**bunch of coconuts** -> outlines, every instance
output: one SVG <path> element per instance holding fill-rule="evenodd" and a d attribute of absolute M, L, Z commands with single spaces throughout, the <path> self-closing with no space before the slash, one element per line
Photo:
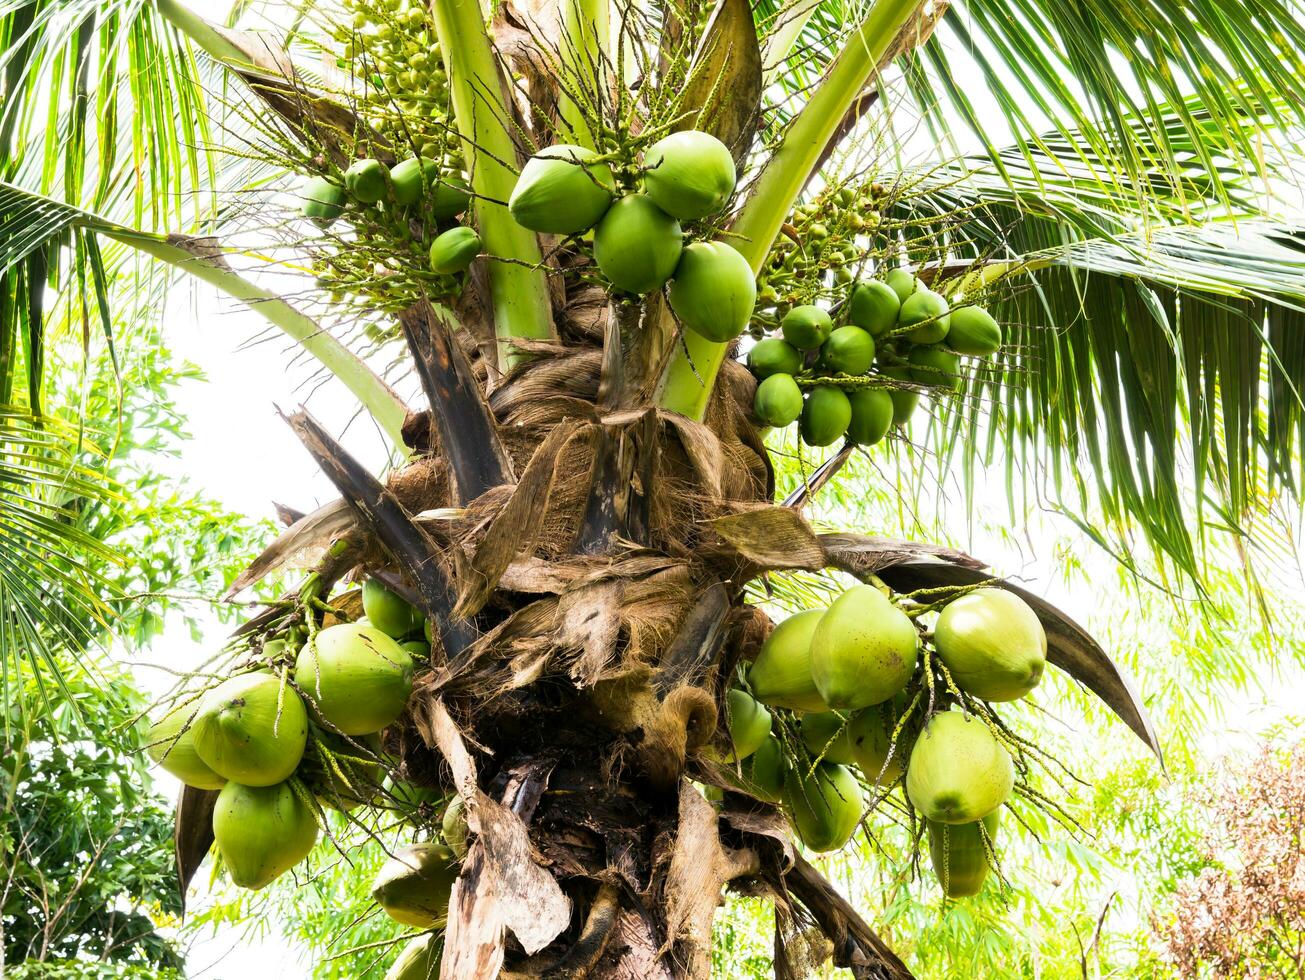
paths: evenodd
<path fill-rule="evenodd" d="M 345 810 L 379 801 L 386 764 L 379 734 L 403 713 L 412 690 L 415 662 L 429 658 L 428 625 L 412 606 L 373 578 L 362 589 L 363 618 L 322 628 L 305 637 L 293 633 L 267 642 L 249 669 L 207 690 L 186 695 L 151 726 L 147 751 L 156 763 L 190 787 L 219 791 L 213 815 L 214 841 L 233 883 L 259 890 L 304 859 L 316 844 L 323 807 Z M 395 852 L 383 866 L 373 886 L 373 896 L 396 922 L 428 930 L 443 926 L 460 855 L 465 853 L 465 826 L 458 807 L 444 810 L 444 843 L 414 843 Z M 439 952 L 426 935 L 406 949 L 392 977 L 419 962 L 428 964 Z M 429 791 L 404 783 L 389 783 L 387 792 L 401 807 L 428 802 Z"/>
<path fill-rule="evenodd" d="M 721 212 L 735 189 L 736 173 L 732 154 L 722 142 L 706 132 L 687 130 L 668 135 L 646 149 L 634 186 L 621 189 L 606 159 L 591 149 L 560 143 L 539 151 L 526 162 L 509 201 L 510 212 L 521 226 L 542 233 L 576 237 L 592 231 L 593 259 L 614 292 L 639 296 L 659 290 L 669 282 L 668 298 L 672 310 L 686 328 L 714 342 L 727 342 L 738 336 L 750 322 L 756 298 L 755 276 L 745 257 L 725 242 L 701 240 L 685 244 L 685 225 Z"/>
<path fill-rule="evenodd" d="M 946 298 L 928 287 L 906 269 L 890 270 L 884 278 L 856 284 L 839 308 L 839 326 L 829 312 L 816 305 L 796 306 L 787 312 L 780 323 L 781 336 L 762 339 L 749 351 L 748 366 L 759 381 L 753 412 L 765 424 L 779 429 L 800 420 L 800 438 L 810 446 L 827 446 L 842 438 L 867 447 L 883 439 L 891 426 L 907 422 L 920 398 L 917 390 L 892 386 L 898 380 L 954 392 L 960 386 L 960 356 L 988 357 L 1002 346 L 1002 328 L 986 310 L 973 304 L 952 308 Z M 864 379 L 878 377 L 882 384 L 867 383 Z"/>
<path fill-rule="evenodd" d="M 983 587 L 965 592 L 941 607 L 931 632 L 923 628 L 924 606 L 911 616 L 885 591 L 870 585 L 856 585 L 841 594 L 828 608 L 802 611 L 778 623 L 748 670 L 745 685 L 729 691 L 727 702 L 729 744 L 714 749 L 741 791 L 782 806 L 803 845 L 817 852 L 837 850 L 848 842 L 864 815 L 867 788 L 881 796 L 901 782 L 912 810 L 923 820 L 934 871 L 948 898 L 977 894 L 993 862 L 999 810 L 1013 791 L 1015 771 L 1009 741 L 973 703 L 1019 700 L 1038 684 L 1046 663 L 1047 639 L 1036 613 L 1021 597 L 1001 588 Z"/>

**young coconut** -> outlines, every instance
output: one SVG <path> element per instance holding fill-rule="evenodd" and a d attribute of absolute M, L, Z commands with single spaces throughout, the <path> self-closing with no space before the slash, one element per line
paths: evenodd
<path fill-rule="evenodd" d="M 803 714 L 800 723 L 800 733 L 805 746 L 813 758 L 819 758 L 823 761 L 843 765 L 851 765 L 855 763 L 849 718 L 845 714 L 831 712 L 810 712 Z"/>
<path fill-rule="evenodd" d="M 920 395 L 918 391 L 903 387 L 889 388 L 889 394 L 893 407 L 892 424 L 896 426 L 902 426 L 909 420 L 919 402 Z M 910 369 L 903 366 L 895 366 L 881 369 L 882 376 L 897 381 L 912 381 Z"/>
<path fill-rule="evenodd" d="M 361 625 L 371 625 L 392 637 L 397 639 L 422 629 L 423 621 L 420 613 L 404 599 L 389 589 L 379 579 L 369 578 L 364 584 L 362 590 L 362 603 L 365 616 L 368 622 Z"/>
<path fill-rule="evenodd" d="M 996 810 L 981 821 L 966 824 L 956 825 L 926 821 L 928 833 L 930 857 L 934 872 L 946 896 L 950 898 L 968 897 L 978 894 L 987 875 L 990 865 L 988 851 L 994 845 L 999 823 L 1000 810 Z M 987 847 L 983 840 L 986 833 Z"/>
<path fill-rule="evenodd" d="M 465 806 L 461 797 L 455 794 L 450 799 L 443 812 L 441 823 L 441 834 L 445 843 L 459 861 L 466 857 L 468 847 L 469 829 L 465 814 Z"/>
<path fill-rule="evenodd" d="M 319 830 L 316 817 L 310 806 L 299 798 L 287 781 L 261 788 L 229 781 L 218 795 L 213 813 L 214 840 L 235 885 L 250 889 L 260 889 L 308 856 L 316 841 Z"/>
<path fill-rule="evenodd" d="M 1029 693 L 1039 682 L 1046 665 L 1047 639 L 1041 622 L 1031 607 L 1014 593 L 999 588 L 981 588 L 965 594 L 945 606 L 934 629 L 934 643 L 940 658 L 961 690 L 988 701 L 1014 701 Z"/>
<path fill-rule="evenodd" d="M 815 629 L 811 645 L 811 670 L 815 685 L 829 708 L 852 710 L 882 703 L 903 689 L 915 670 L 918 657 L 919 637 L 913 621 L 876 588 L 866 585 L 856 585 L 844 592 L 829 608 Z"/>
<path fill-rule="evenodd" d="M 865 374 L 873 363 L 875 351 L 875 339 L 865 330 L 856 326 L 845 326 L 834 329 L 820 349 L 820 364 L 823 369 L 833 374 L 843 374 L 854 376 Z"/>
<path fill-rule="evenodd" d="M 800 431 L 802 441 L 808 445 L 821 447 L 830 445 L 844 435 L 851 421 L 851 405 L 847 395 L 839 388 L 832 385 L 819 385 L 810 390 L 801 414 Z"/>
<path fill-rule="evenodd" d="M 761 380 L 776 374 L 794 375 L 800 372 L 803 366 L 802 353 L 786 341 L 779 338 L 766 338 L 754 345 L 748 353 L 748 367 L 755 377 Z"/>
<path fill-rule="evenodd" d="M 882 335 L 897 324 L 901 301 L 896 292 L 885 281 L 873 280 L 855 285 L 849 300 L 848 315 L 849 322 L 867 331 L 874 337 Z"/>
<path fill-rule="evenodd" d="M 787 312 L 781 322 L 781 329 L 785 341 L 799 350 L 813 350 L 821 347 L 830 336 L 833 330 L 832 319 L 827 311 L 815 305 L 801 305 L 793 308 Z"/>
<path fill-rule="evenodd" d="M 922 281 L 905 269 L 898 268 L 889 271 L 886 275 L 884 281 L 887 286 L 892 289 L 899 299 L 899 303 L 903 303 L 916 292 L 926 288 Z"/>
<path fill-rule="evenodd" d="M 901 777 L 903 770 L 902 761 L 906 754 L 903 745 L 892 746 L 891 737 L 896 724 L 895 718 L 889 702 L 855 712 L 851 717 L 848 730 L 853 760 L 869 783 L 882 786 L 891 785 Z"/>
<path fill-rule="evenodd" d="M 730 740 L 734 754 L 726 754 L 726 760 L 731 762 L 751 756 L 771 733 L 772 717 L 768 709 L 742 689 L 732 688 L 727 692 L 726 707 Z"/>
<path fill-rule="evenodd" d="M 354 199 L 364 204 L 375 204 L 385 196 L 387 189 L 385 166 L 375 159 L 362 159 L 354 162 L 344 173 L 345 188 Z"/>
<path fill-rule="evenodd" d="M 772 707 L 782 707 L 806 711 L 824 711 L 829 710 L 815 686 L 811 669 L 811 644 L 815 630 L 825 611 L 815 608 L 795 614 L 777 624 L 762 646 L 748 673 L 749 688 L 758 700 Z"/>
<path fill-rule="evenodd" d="M 935 346 L 920 346 L 911 351 L 909 358 L 911 379 L 919 383 L 954 391 L 958 390 L 961 384 L 959 356 L 951 351 Z"/>
<path fill-rule="evenodd" d="M 778 373 L 765 378 L 757 387 L 754 397 L 754 413 L 764 424 L 777 428 L 785 428 L 801 416 L 804 403 L 800 387 L 790 374 Z"/>
<path fill-rule="evenodd" d="M 193 725 L 195 750 L 204 763 L 221 776 L 247 786 L 264 787 L 280 783 L 294 772 L 303 757 L 307 737 L 308 719 L 302 700 L 288 685 L 283 686 L 279 677 L 268 672 L 259 671 L 240 675 L 222 683 L 205 695 Z"/>
<path fill-rule="evenodd" d="M 178 706 L 151 725 L 147 735 L 147 753 L 154 762 L 187 785 L 200 789 L 213 790 L 220 789 L 227 781 L 200 758 L 195 748 L 193 721 L 198 712 L 198 704 L 193 702 Z"/>
<path fill-rule="evenodd" d="M 684 248 L 670 285 L 669 300 L 672 310 L 685 326 L 710 341 L 725 343 L 737 337 L 747 325 L 751 317 L 756 299 L 755 277 L 748 261 L 736 250 L 724 242 L 695 242 Z"/>
<path fill-rule="evenodd" d="M 610 207 L 596 227 L 594 237 L 594 256 L 601 272 L 618 290 L 640 295 L 660 289 L 675 271 L 683 249 L 683 234 L 678 221 L 662 210 L 647 195 L 631 194 L 623 197 Z"/>
<path fill-rule="evenodd" d="M 667 135 L 647 150 L 644 159 L 644 184 L 647 194 L 663 211 L 681 220 L 694 220 L 717 212 L 723 207 L 733 192 L 736 181 L 735 164 L 728 147 L 714 136 L 700 131 L 688 130 Z"/>
<path fill-rule="evenodd" d="M 610 168 L 604 163 L 592 163 L 598 155 L 592 150 L 577 145 L 556 144 L 538 152 L 526 162 L 510 196 L 509 208 L 515 220 L 524 227 L 537 232 L 567 235 L 585 232 L 600 220 L 611 205 L 615 186 Z"/>
<path fill-rule="evenodd" d="M 874 445 L 885 437 L 893 421 L 894 409 L 891 393 L 884 388 L 859 388 L 848 393 L 851 415 L 846 434 L 848 440 L 862 446 Z"/>
<path fill-rule="evenodd" d="M 740 789 L 758 799 L 777 804 L 782 799 L 784 782 L 788 767 L 782 744 L 774 734 L 768 734 L 758 749 L 742 764 L 743 778 Z"/>
<path fill-rule="evenodd" d="M 379 735 L 374 733 L 352 739 L 353 744 L 343 736 L 314 727 L 312 738 L 299 771 L 300 777 L 314 794 L 321 805 L 348 812 L 363 804 L 375 803 L 380 794 L 385 767 L 381 759 L 383 748 Z"/>
<path fill-rule="evenodd" d="M 912 749 L 907 769 L 906 786 L 908 798 L 917 811 L 927 819 L 948 824 L 972 823 L 989 815 L 1008 799 L 1014 785 L 1014 766 L 1009 752 L 999 743 L 984 720 L 949 710 L 938 713 L 927 723 Z"/>
<path fill-rule="evenodd" d="M 442 925 L 446 916 L 451 889 L 458 876 L 460 869 L 451 849 L 443 844 L 419 843 L 402 848 L 383 865 L 373 882 L 372 896 L 391 918 L 404 925 L 425 929 Z"/>
<path fill-rule="evenodd" d="M 346 198 L 344 190 L 324 177 L 314 177 L 306 183 L 301 194 L 301 213 L 322 228 L 326 228 L 341 216 L 345 208 Z"/>
<path fill-rule="evenodd" d="M 480 253 L 482 246 L 482 241 L 474 229 L 459 225 L 442 233 L 435 238 L 430 247 L 429 256 L 432 271 L 440 275 L 451 275 L 465 271 Z"/>
<path fill-rule="evenodd" d="M 406 945 L 385 975 L 384 980 L 439 980 L 442 949 L 442 938 L 434 933 L 427 933 L 412 940 Z"/>
<path fill-rule="evenodd" d="M 953 310 L 950 315 L 950 324 L 946 340 L 948 346 L 957 353 L 978 356 L 988 356 L 997 351 L 1002 343 L 1002 330 L 996 320 L 982 307 L 970 305 Z"/>
<path fill-rule="evenodd" d="M 949 304 L 943 296 L 926 288 L 919 288 L 903 301 L 899 314 L 899 324 L 904 327 L 914 327 L 904 335 L 912 342 L 923 344 L 937 343 L 945 338 L 950 325 Z"/>
<path fill-rule="evenodd" d="M 816 765 L 813 772 L 807 776 L 808 767 L 800 763 L 790 768 L 785 778 L 784 801 L 798 835 L 804 845 L 817 853 L 838 850 L 850 839 L 860 821 L 864 805 L 861 788 L 851 771 L 844 766 L 823 762 Z"/>
<path fill-rule="evenodd" d="M 375 627 L 363 627 L 353 623 L 343 623 L 321 630 L 300 651 L 295 668 L 295 682 L 328 723 L 347 735 L 360 735 L 378 731 L 390 724 L 402 713 L 412 689 L 413 663 L 410 655 L 391 637 Z"/>

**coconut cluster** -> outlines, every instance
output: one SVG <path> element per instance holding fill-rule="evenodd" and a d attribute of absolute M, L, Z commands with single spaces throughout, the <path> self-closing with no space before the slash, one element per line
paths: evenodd
<path fill-rule="evenodd" d="M 872 445 L 882 440 L 892 426 L 905 424 L 918 404 L 919 390 L 894 384 L 904 381 L 942 391 L 955 391 L 960 385 L 961 356 L 988 357 L 1001 347 L 1002 328 L 984 308 L 970 304 L 955 306 L 905 269 L 891 269 L 884 278 L 855 284 L 838 309 L 838 319 L 816 304 L 790 308 L 780 323 L 781 336 L 762 339 L 748 353 L 748 366 L 759 381 L 753 411 L 764 424 L 779 428 L 800 420 L 801 440 L 812 446 L 829 446 L 842 437 L 859 445 Z"/>
<path fill-rule="evenodd" d="M 921 822 L 937 877 L 949 898 L 976 894 L 995 859 L 993 848 L 1000 810 L 1014 792 L 1016 744 L 997 720 L 990 703 L 1018 700 L 1035 688 L 1045 668 L 1047 645 L 1040 619 L 1027 603 L 1009 590 L 986 587 L 966 591 L 943 604 L 930 631 L 923 625 L 936 611 L 870 585 L 857 585 L 840 594 L 826 609 L 805 610 L 776 625 L 747 672 L 745 684 L 730 691 L 726 701 L 729 744 L 713 750 L 738 789 L 757 798 L 781 804 L 800 840 L 815 852 L 844 847 L 863 818 L 868 796 L 881 800 L 901 786 L 906 804 Z"/>
<path fill-rule="evenodd" d="M 672 310 L 686 328 L 714 342 L 732 341 L 748 326 L 756 300 L 756 280 L 748 261 L 727 242 L 692 239 L 693 224 L 721 212 L 734 192 L 736 175 L 733 158 L 725 144 L 708 133 L 689 129 L 663 137 L 645 150 L 637 178 L 626 188 L 620 188 L 609 157 L 580 146 L 559 143 L 537 152 L 524 166 L 508 204 L 516 222 L 533 231 L 566 236 L 592 234 L 593 260 L 613 291 L 638 296 L 658 291 L 669 283 L 668 298 Z"/>

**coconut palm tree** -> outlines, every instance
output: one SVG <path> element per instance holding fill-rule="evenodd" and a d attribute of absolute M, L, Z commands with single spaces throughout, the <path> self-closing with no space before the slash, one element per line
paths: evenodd
<path fill-rule="evenodd" d="M 173 0 L 13 0 L 3 10 L 6 174 L 0 197 L 3 336 L 27 338 L 28 375 L 38 372 L 44 282 L 60 286 L 92 323 L 107 304 L 104 268 L 142 254 L 217 286 L 286 332 L 352 391 L 391 443 L 397 463 L 384 479 L 367 471 L 305 410 L 286 418 L 342 496 L 294 522 L 235 585 L 238 590 L 311 556 L 308 576 L 236 635 L 231 663 L 290 670 L 283 645 L 361 612 L 348 578 L 374 577 L 422 612 L 431 648 L 404 714 L 386 729 L 383 758 L 360 744 L 341 753 L 385 762 L 395 778 L 459 797 L 471 835 L 443 932 L 443 975 L 700 976 L 708 970 L 713 912 L 732 883 L 774 898 L 777 974 L 801 971 L 785 938 L 813 924 L 856 976 L 908 977 L 905 966 L 795 848 L 785 819 L 731 759 L 730 695 L 773 625 L 756 603 L 767 578 L 833 569 L 881 588 L 916 616 L 979 584 L 1022 595 L 1047 633 L 1048 659 L 1096 692 L 1154 750 L 1159 744 L 1139 700 L 1102 649 L 1066 616 L 950 548 L 814 529 L 802 509 L 864 445 L 813 453 L 804 485 L 778 501 L 755 380 L 739 360 L 741 344 L 677 266 L 672 289 L 624 290 L 569 209 L 553 205 L 558 234 L 534 231 L 511 200 L 527 162 L 555 143 L 595 155 L 566 179 L 574 210 L 606 179 L 626 192 L 658 180 L 650 149 L 672 132 L 708 133 L 722 142 L 740 178 L 721 212 L 683 217 L 691 241 L 723 243 L 748 266 L 748 333 L 772 334 L 792 308 L 816 305 L 846 320 L 850 290 L 901 266 L 953 309 L 982 302 L 1002 325 L 1004 344 L 990 361 L 908 363 L 907 323 L 881 338 L 877 367 L 854 378 L 798 366 L 799 387 L 891 392 L 898 426 L 885 448 L 921 472 L 955 472 L 970 490 L 978 467 L 1004 461 L 1013 499 L 1020 486 L 1070 513 L 1122 561 L 1149 547 L 1178 587 L 1197 582 L 1210 536 L 1235 535 L 1252 576 L 1278 540 L 1276 507 L 1295 497 L 1301 459 L 1305 238 L 1278 213 L 1293 184 L 1304 91 L 1305 20 L 1296 0 L 1066 5 L 1047 0 L 613 4 L 590 0 L 485 8 L 468 0 L 297 5 L 273 30 L 266 5 L 238 3 L 224 26 Z M 1018 757 L 1021 792 L 1054 810 L 1027 779 L 1037 753 L 928 660 L 910 681 L 916 698 L 890 734 L 905 747 L 934 709 L 955 701 L 989 721 Z M 214 791 L 187 789 L 178 810 L 178 860 L 186 881 L 211 846 Z M 461 210 L 438 203 L 465 180 L 475 261 L 434 263 L 428 252 Z M 401 339 L 427 404 L 408 405 L 362 354 Z M 237 257 L 315 274 L 295 295 L 231 264 Z M 792 742 L 797 715 L 781 709 L 775 720 L 793 774 L 822 761 Z M 917 824 L 910 806 L 865 773 L 873 803 Z M 399 207 L 398 167 L 412 158 L 420 193 Z M 284 202 L 301 177 L 313 176 L 303 221 Z"/>

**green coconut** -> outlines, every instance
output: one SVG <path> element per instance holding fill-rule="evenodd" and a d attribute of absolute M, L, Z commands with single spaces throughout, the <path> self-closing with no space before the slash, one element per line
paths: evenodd
<path fill-rule="evenodd" d="M 646 194 L 629 194 L 614 203 L 596 226 L 594 237 L 594 257 L 603 275 L 619 290 L 640 295 L 660 289 L 675 271 L 683 249 L 683 234 L 678 221 L 660 208 Z"/>
<path fill-rule="evenodd" d="M 954 898 L 968 897 L 978 894 L 987 876 L 990 864 L 988 850 L 994 846 L 999 823 L 1000 810 L 996 810 L 980 821 L 957 825 L 927 821 L 930 857 L 934 872 L 947 897 Z M 987 847 L 983 840 L 986 833 Z"/>
<path fill-rule="evenodd" d="M 719 211 L 727 202 L 735 187 L 736 179 L 734 160 L 728 148 L 714 136 L 701 131 L 687 130 L 668 135 L 649 148 L 644 155 L 644 189 L 663 211 L 682 220 L 694 220 Z"/>
<path fill-rule="evenodd" d="M 802 305 L 792 308 L 781 320 L 781 329 L 785 340 L 794 347 L 800 350 L 813 350 L 819 348 L 831 335 L 833 328 L 832 320 L 828 312 L 816 305 Z"/>
<path fill-rule="evenodd" d="M 808 395 L 801 414 L 800 432 L 803 442 L 812 446 L 828 446 L 838 440 L 846 431 L 851 420 L 851 406 L 847 395 L 840 389 L 831 385 L 819 385 L 812 389 Z"/>
<path fill-rule="evenodd" d="M 774 803 L 780 802 L 782 798 L 784 781 L 788 766 L 781 742 L 774 734 L 768 734 L 756 751 L 742 763 L 743 778 L 739 785 L 742 790 L 755 798 Z"/>
<path fill-rule="evenodd" d="M 831 604 L 814 631 L 811 643 L 811 671 L 816 686 L 829 708 L 853 710 L 884 702 L 903 689 L 915 670 L 918 657 L 919 637 L 912 620 L 875 587 L 856 584 Z"/>
<path fill-rule="evenodd" d="M 185 784 L 200 789 L 213 790 L 222 788 L 226 780 L 203 761 L 195 750 L 193 721 L 199 709 L 197 702 L 178 706 L 151 725 L 147 735 L 147 753 L 153 761 Z"/>
<path fill-rule="evenodd" d="M 385 975 L 384 980 L 439 980 L 442 948 L 442 938 L 434 933 L 426 933 L 408 942 Z"/>
<path fill-rule="evenodd" d="M 250 786 L 271 786 L 284 780 L 294 772 L 303 757 L 308 729 L 307 713 L 300 697 L 274 674 L 259 671 L 240 675 L 223 682 L 204 696 L 193 725 L 195 751 L 206 765 L 223 777 Z"/>
<path fill-rule="evenodd" d="M 414 632 L 421 628 L 423 620 L 419 611 L 399 595 L 391 590 L 379 579 L 369 578 L 364 583 L 362 590 L 362 604 L 367 624 L 357 623 L 363 625 L 371 625 L 396 639 Z"/>
<path fill-rule="evenodd" d="M 469 829 L 465 814 L 465 806 L 461 796 L 453 795 L 444 810 L 441 823 L 441 833 L 445 843 L 459 860 L 465 858 L 468 848 Z"/>
<path fill-rule="evenodd" d="M 947 345 L 957 353 L 976 356 L 987 356 L 997 351 L 1002 345 L 1002 330 L 996 320 L 981 306 L 967 305 L 951 311 L 949 328 L 946 338 Z"/>
<path fill-rule="evenodd" d="M 758 386 L 754 398 L 754 413 L 766 425 L 782 429 L 794 421 L 801 415 L 803 408 L 803 400 L 801 390 L 790 374 L 774 374 L 764 379 Z"/>
<path fill-rule="evenodd" d="M 766 338 L 754 345 L 748 353 L 748 367 L 755 377 L 762 380 L 775 374 L 795 375 L 800 372 L 803 366 L 803 357 L 801 352 L 782 338 Z"/>
<path fill-rule="evenodd" d="M 429 660 L 431 649 L 430 645 L 423 640 L 414 639 L 401 642 L 399 645 L 415 659 Z"/>
<path fill-rule="evenodd" d="M 327 722 L 347 735 L 359 735 L 378 731 L 391 723 L 402 713 L 412 689 L 413 663 L 410 655 L 389 635 L 376 628 L 343 623 L 321 630 L 300 651 L 295 668 L 295 682 Z"/>
<path fill-rule="evenodd" d="M 899 315 L 899 324 L 903 327 L 914 327 L 905 334 L 910 341 L 921 344 L 929 344 L 939 342 L 947 336 L 950 323 L 948 302 L 943 296 L 926 288 L 920 288 L 903 301 Z"/>
<path fill-rule="evenodd" d="M 850 441 L 863 446 L 875 445 L 884 438 L 893 421 L 894 409 L 891 393 L 883 388 L 859 388 L 848 393 L 851 415 L 846 434 Z"/>
<path fill-rule="evenodd" d="M 1000 743 L 983 720 L 950 710 L 938 713 L 929 721 L 915 743 L 908 762 L 906 784 L 908 797 L 917 811 L 927 819 L 948 824 L 963 824 L 983 819 L 1007 800 L 1014 784 L 1014 767 L 1010 754 Z"/>
<path fill-rule="evenodd" d="M 777 624 L 761 648 L 748 673 L 749 688 L 758 700 L 772 707 L 782 707 L 806 711 L 826 711 L 827 706 L 820 696 L 812 677 L 811 666 L 811 639 L 825 610 L 815 609 L 794 614 Z"/>
<path fill-rule="evenodd" d="M 344 190 L 324 177 L 319 176 L 311 179 L 307 182 L 301 194 L 301 213 L 322 227 L 327 227 L 342 215 L 347 200 Z"/>
<path fill-rule="evenodd" d="M 266 786 L 248 786 L 233 781 L 226 784 L 218 795 L 212 817 L 214 840 L 234 883 L 248 889 L 260 889 L 304 859 L 312 849 L 318 836 L 318 824 L 312 808 L 298 796 L 287 782 Z"/>
<path fill-rule="evenodd" d="M 739 335 L 750 321 L 756 298 L 756 287 L 754 274 L 746 259 L 730 245 L 720 242 L 695 242 L 684 248 L 670 285 L 669 300 L 672 309 L 684 325 L 710 341 L 725 343 Z"/>
<path fill-rule="evenodd" d="M 373 882 L 371 895 L 392 919 L 404 925 L 425 929 L 441 926 L 446 918 L 451 889 L 457 879 L 460 869 L 452 850 L 443 844 L 417 843 L 400 849 L 383 865 Z"/>
<path fill-rule="evenodd" d="M 904 303 L 906 299 L 918 291 L 926 288 L 920 280 L 907 270 L 898 268 L 891 270 L 885 275 L 884 283 L 892 289 L 898 298 L 900 303 Z"/>
<path fill-rule="evenodd" d="M 422 826 L 441 811 L 445 805 L 446 797 L 439 789 L 421 785 L 406 780 L 386 778 L 382 786 L 381 799 L 382 805 L 397 811 L 408 822 Z"/>
<path fill-rule="evenodd" d="M 727 756 L 728 761 L 747 758 L 757 750 L 771 731 L 772 719 L 770 711 L 746 691 L 733 687 L 726 694 L 726 712 L 730 740 L 733 750 L 733 756 Z"/>
<path fill-rule="evenodd" d="M 820 352 L 821 366 L 830 373 L 856 376 L 866 373 L 872 364 L 875 353 L 875 341 L 869 332 L 857 326 L 845 326 L 834 329 L 822 346 Z"/>
<path fill-rule="evenodd" d="M 843 712 L 804 712 L 800 722 L 800 734 L 807 749 L 813 758 L 820 758 L 824 761 L 842 765 L 851 765 L 855 763 L 848 716 Z"/>
<path fill-rule="evenodd" d="M 450 275 L 465 271 L 480 253 L 483 242 L 474 229 L 460 225 L 442 233 L 435 238 L 430 247 L 429 256 L 432 271 L 441 275 Z"/>
<path fill-rule="evenodd" d="M 416 204 L 421 198 L 426 187 L 433 187 L 438 180 L 439 166 L 435 160 L 410 157 L 398 163 L 391 169 L 390 177 L 393 196 L 396 203 L 406 206 Z"/>
<path fill-rule="evenodd" d="M 885 281 L 873 280 L 855 285 L 849 300 L 848 313 L 849 322 L 868 331 L 872 336 L 877 337 L 888 331 L 897 324 L 901 301 L 896 291 Z"/>
<path fill-rule="evenodd" d="M 902 426 L 908 421 L 918 405 L 920 395 L 918 391 L 903 387 L 889 388 L 889 394 L 893 407 L 892 424 L 896 426 Z M 898 381 L 911 381 L 910 369 L 902 365 L 882 369 L 881 373 L 887 378 Z"/>
<path fill-rule="evenodd" d="M 890 785 L 900 778 L 903 770 L 902 761 L 906 753 L 901 745 L 892 748 L 891 738 L 896 722 L 890 701 L 853 713 L 849 722 L 849 738 L 851 742 L 853 760 L 867 781 L 873 784 Z"/>
<path fill-rule="evenodd" d="M 344 174 L 345 187 L 350 196 L 364 204 L 375 204 L 385 196 L 387 189 L 385 166 L 375 159 L 361 159 L 351 164 Z"/>
<path fill-rule="evenodd" d="M 383 749 L 379 735 L 374 733 L 349 739 L 335 733 L 314 728 L 299 774 L 322 805 L 348 812 L 360 805 L 375 803 L 380 795 L 385 768 L 382 761 Z"/>
<path fill-rule="evenodd" d="M 592 227 L 600 220 L 611 205 L 615 186 L 610 168 L 604 163 L 589 163 L 598 156 L 594 151 L 576 145 L 556 144 L 540 151 L 526 162 L 510 196 L 509 209 L 519 224 L 533 231 L 564 235 L 581 233 Z"/>
<path fill-rule="evenodd" d="M 789 768 L 785 778 L 783 799 L 799 838 L 806 847 L 819 853 L 837 850 L 846 844 L 859 824 L 864 806 L 862 791 L 853 773 L 845 766 L 821 762 L 809 773 L 809 767 L 798 765 Z"/>
<path fill-rule="evenodd" d="M 912 350 L 909 357 L 911 379 L 917 382 L 954 391 L 959 388 L 961 381 L 959 373 L 960 363 L 958 355 L 941 347 L 923 346 Z"/>
<path fill-rule="evenodd" d="M 1034 610 L 1020 597 L 1005 589 L 983 588 L 965 594 L 945 606 L 934 629 L 934 643 L 940 658 L 961 690 L 988 701 L 1012 701 L 1027 695 L 1039 682 L 1046 666 L 1047 640 L 1042 624 Z"/>

